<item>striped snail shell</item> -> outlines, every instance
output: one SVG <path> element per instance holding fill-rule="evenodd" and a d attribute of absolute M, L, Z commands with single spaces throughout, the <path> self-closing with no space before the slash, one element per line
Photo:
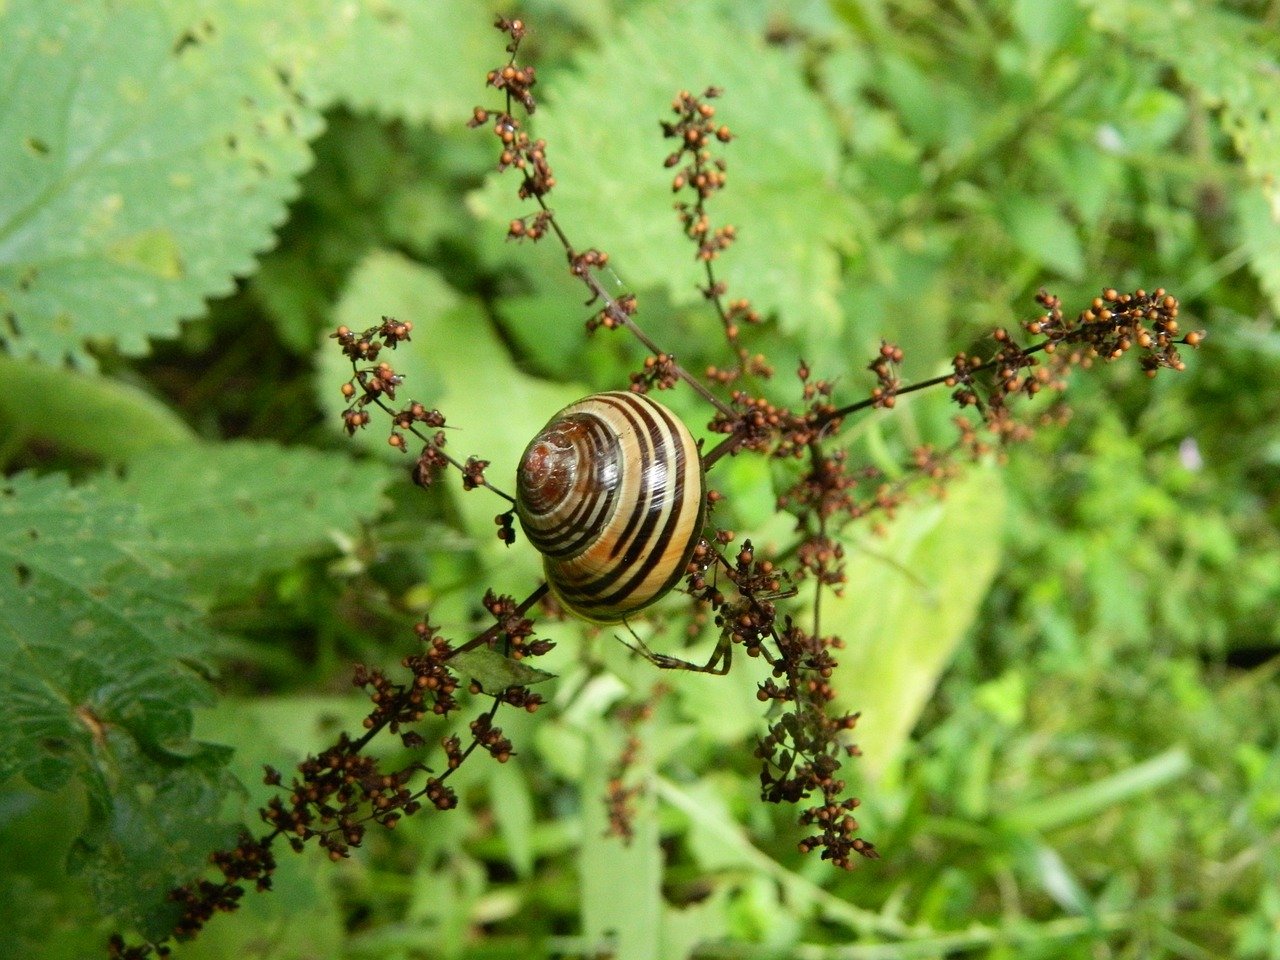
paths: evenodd
<path fill-rule="evenodd" d="M 661 597 L 679 581 L 701 536 L 705 515 L 705 482 L 697 445 L 686 427 L 670 410 L 644 395 L 608 391 L 582 399 L 557 413 L 526 447 L 517 475 L 516 510 L 528 538 L 543 555 L 546 580 L 564 608 L 587 620 L 604 623 L 617 622 Z"/>

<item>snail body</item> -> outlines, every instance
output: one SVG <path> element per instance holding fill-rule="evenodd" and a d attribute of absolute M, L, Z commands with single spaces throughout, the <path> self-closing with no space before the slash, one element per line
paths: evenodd
<path fill-rule="evenodd" d="M 543 554 L 545 578 L 563 607 L 584 619 L 604 623 L 617 622 L 663 596 L 683 575 L 701 534 L 705 518 L 706 489 L 698 448 L 690 432 L 670 410 L 646 396 L 624 392 L 606 392 L 585 398 L 558 412 L 530 442 L 521 458 L 516 485 L 516 510 L 529 541 Z"/>

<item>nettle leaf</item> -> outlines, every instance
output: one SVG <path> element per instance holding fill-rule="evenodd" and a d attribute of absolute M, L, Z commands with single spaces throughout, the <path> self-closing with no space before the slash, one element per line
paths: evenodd
<path fill-rule="evenodd" d="M 318 70 L 319 79 L 328 91 L 356 109 L 413 123 L 428 121 L 454 129 L 464 122 L 484 94 L 481 85 L 488 70 L 503 62 L 501 35 L 493 28 L 493 18 L 480 5 L 459 3 L 449 0 L 366 0 L 355 7 L 349 43 Z"/>
<path fill-rule="evenodd" d="M 1249 266 L 1270 299 L 1273 309 L 1280 309 L 1280 211 L 1273 210 L 1262 193 L 1256 190 L 1240 192 L 1235 198 L 1234 205 L 1243 237 L 1251 252 Z"/>
<path fill-rule="evenodd" d="M 86 880 L 100 908 L 139 930 L 144 937 L 159 940 L 172 932 L 184 909 L 168 893 L 200 876 L 207 866 L 209 852 L 233 847 L 241 826 L 224 821 L 220 815 L 228 794 L 239 787 L 225 769 L 231 750 L 203 744 L 179 765 L 148 755 L 132 738 L 108 734 L 103 745 L 112 760 L 111 802 L 103 807 L 98 794 L 91 794 L 89 822 L 68 853 L 68 870 Z"/>
<path fill-rule="evenodd" d="M 160 750 L 183 741 L 183 722 L 174 723 L 192 704 L 208 702 L 208 689 L 197 667 L 210 639 L 199 623 L 201 614 L 184 603 L 173 585 L 142 562 L 131 546 L 147 539 L 133 506 L 104 502 L 91 488 L 73 489 L 60 477 L 39 478 L 23 474 L 5 481 L 0 490 L 0 697 L 7 709 L 0 713 L 0 780 L 21 773 L 38 786 L 55 789 L 77 770 L 87 770 L 106 730 L 119 727 Z"/>
<path fill-rule="evenodd" d="M 812 343 L 826 344 L 842 323 L 837 297 L 840 250 L 852 246 L 857 209 L 838 183 L 839 141 L 832 121 L 805 82 L 802 66 L 784 51 L 768 45 L 733 19 L 716 14 L 708 4 L 694 3 L 678 11 L 653 5 L 614 27 L 600 49 L 579 58 L 576 72 L 555 78 L 531 125 L 535 136 L 548 140 L 548 156 L 558 183 L 549 200 L 573 242 L 605 249 L 627 287 L 665 287 L 677 303 L 699 302 L 705 278 L 670 206 L 672 171 L 662 165 L 676 143 L 662 138 L 656 121 L 671 117 L 671 101 L 680 89 L 701 93 L 708 85 L 723 87 L 726 94 L 713 105 L 738 139 L 714 149 L 728 160 L 728 183 L 710 207 L 714 225 L 735 224 L 740 239 L 716 265 L 733 296 L 749 297 L 761 314 L 779 313 L 785 330 L 806 330 Z M 516 201 L 517 175 L 495 175 L 473 202 L 488 216 L 503 222 L 532 210 Z M 494 105 L 493 95 L 478 102 Z"/>
<path fill-rule="evenodd" d="M 303 104 L 284 78 L 293 65 L 273 56 L 274 29 L 266 29 L 270 9 L 239 2 L 109 2 L 105 0 L 52 4 L 34 0 L 15 0 L 0 20 L 0 232 L 0 339 L 13 354 L 91 365 L 86 343 L 112 339 L 125 354 L 144 354 L 149 336 L 173 336 L 179 320 L 201 314 L 205 297 L 230 293 L 234 277 L 252 271 L 255 254 L 269 246 L 310 156 L 306 141 L 321 128 L 319 113 Z M 320 9 L 289 21 L 296 27 L 324 20 Z"/>
<path fill-rule="evenodd" d="M 1280 218 L 1280 138 L 1275 134 L 1280 121 L 1280 72 L 1276 67 L 1277 51 L 1274 26 L 1249 20 L 1232 11 L 1206 4 L 1171 4 L 1157 0 L 1087 0 L 1085 5 L 1093 11 L 1093 22 L 1175 69 L 1183 80 L 1199 89 L 1211 106 L 1218 106 L 1221 126 L 1230 135 L 1249 172 L 1263 187 L 1276 217 Z"/>
<path fill-rule="evenodd" d="M 63 478 L 22 474 L 0 484 L 0 704 L 0 781 L 20 775 L 37 788 L 53 792 L 75 777 L 83 784 L 90 820 L 73 854 L 73 864 L 86 870 L 103 910 L 143 925 L 165 908 L 163 893 L 200 871 L 210 833 L 227 834 L 215 817 L 232 784 L 222 771 L 227 751 L 192 740 L 192 707 L 211 701 L 200 663 L 210 642 L 197 611 L 186 605 L 172 582 L 143 561 L 131 546 L 146 540 L 133 507 L 105 502 L 90 488 L 71 489 Z"/>
<path fill-rule="evenodd" d="M 383 506 L 382 494 L 395 474 L 384 463 L 358 462 L 345 455 L 264 443 L 240 442 L 214 445 L 191 445 L 154 451 L 130 461 L 122 477 L 101 481 L 103 496 L 113 501 L 136 503 L 148 537 L 148 551 L 173 564 L 183 577 L 205 589 L 221 584 L 248 584 L 264 573 L 284 569 L 304 557 L 331 550 L 354 534 L 360 523 L 376 515 Z"/>

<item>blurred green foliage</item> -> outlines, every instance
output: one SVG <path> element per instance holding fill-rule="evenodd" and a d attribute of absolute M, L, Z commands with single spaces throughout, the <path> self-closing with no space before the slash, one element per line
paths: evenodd
<path fill-rule="evenodd" d="M 822 624 L 846 639 L 841 702 L 864 713 L 867 757 L 848 766 L 882 859 L 846 876 L 796 852 L 795 813 L 759 803 L 752 741 L 763 729 L 751 662 L 722 677 L 658 674 L 607 633 L 548 621 L 551 708 L 501 720 L 518 753 L 506 766 L 476 759 L 458 772 L 459 810 L 413 816 L 337 865 L 282 850 L 274 887 L 178 950 L 182 957 L 764 957 L 1280 957 L 1280 331 L 1280 30 L 1276 4 L 1089 0 L 1058 2 L 530 0 L 522 58 L 538 67 L 536 136 L 546 137 L 558 184 L 551 200 L 575 244 L 608 250 L 620 286 L 639 294 L 643 326 L 692 370 L 730 362 L 673 214 L 657 123 L 677 90 L 723 86 L 729 183 L 711 213 L 739 230 L 720 275 L 768 317 L 747 341 L 780 371 L 762 391 L 793 404 L 800 357 L 851 401 L 871 386 L 864 367 L 883 337 L 905 347 L 907 378 L 935 376 L 957 350 L 989 349 L 985 331 L 1030 317 L 1041 284 L 1078 308 L 1103 287 L 1167 286 L 1210 337 L 1184 373 L 1147 380 L 1134 363 L 1076 371 L 1068 393 L 1075 416 L 934 500 L 923 496 L 883 532 L 844 531 L 851 581 Z M 538 557 L 492 538 L 495 502 L 445 482 L 429 495 L 409 485 L 377 425 L 351 442 L 337 430 L 345 365 L 325 333 L 392 315 L 415 322 L 414 340 L 393 357 L 409 394 L 447 413 L 455 452 L 486 457 L 499 486 L 536 427 L 569 399 L 622 385 L 643 354 L 620 334 L 585 337 L 583 297 L 558 248 L 507 243 L 506 222 L 528 212 L 495 166 L 493 136 L 465 128 L 473 104 L 498 105 L 483 76 L 505 58 L 489 5 L 427 0 L 84 0 L 73 5 L 11 0 L 0 14 L 0 538 L 0 934 L 15 956 L 94 956 L 114 929 L 159 937 L 175 909 L 162 897 L 267 801 L 262 764 L 284 769 L 361 721 L 350 662 L 395 668 L 424 612 L 458 639 L 480 628 L 485 587 L 524 597 L 538 580 Z M 845 425 L 850 457 L 892 471 L 914 444 L 949 440 L 948 399 L 932 392 Z M 786 470 L 742 457 L 711 474 L 727 501 L 715 520 L 775 553 L 791 541 L 793 522 L 773 509 Z M 604 836 L 606 770 L 633 731 L 643 744 L 630 774 L 642 787 L 631 846 Z M 636 628 L 655 649 L 678 648 L 677 602 Z M 619 716 L 661 682 L 669 689 L 633 730 Z M 701 402 L 678 391 L 669 401 L 706 437 Z"/>

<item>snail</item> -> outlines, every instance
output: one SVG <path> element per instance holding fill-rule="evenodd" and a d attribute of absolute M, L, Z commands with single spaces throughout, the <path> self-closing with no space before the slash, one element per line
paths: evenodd
<path fill-rule="evenodd" d="M 544 558 L 544 572 L 551 590 L 566 609 L 587 620 L 602 623 L 618 622 L 661 597 L 679 581 L 701 536 L 705 516 L 706 488 L 698 447 L 688 430 L 670 410 L 644 395 L 609 391 L 584 398 L 557 413 L 527 446 L 518 468 L 515 508 L 527 537 Z"/>

